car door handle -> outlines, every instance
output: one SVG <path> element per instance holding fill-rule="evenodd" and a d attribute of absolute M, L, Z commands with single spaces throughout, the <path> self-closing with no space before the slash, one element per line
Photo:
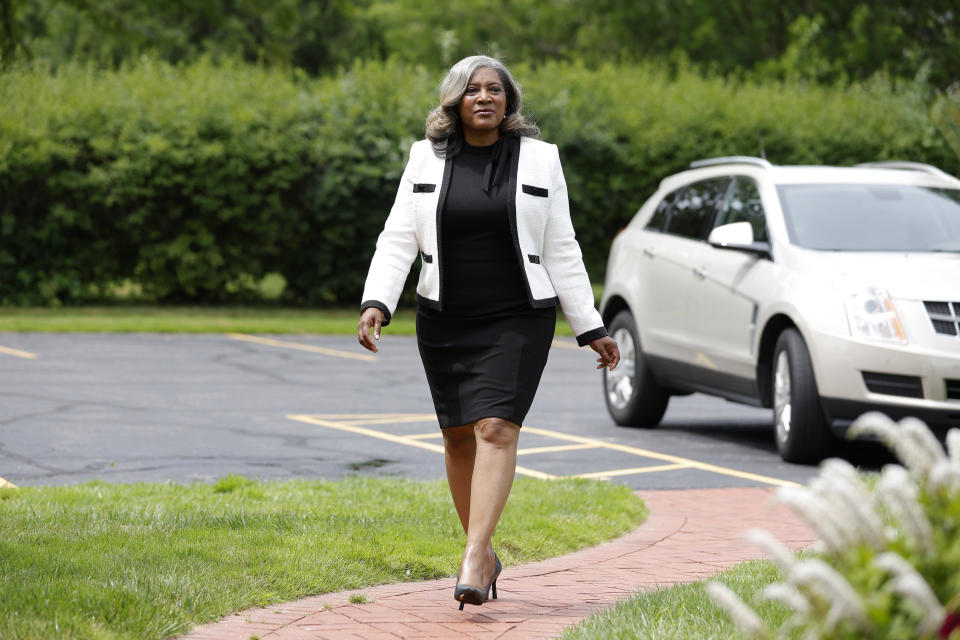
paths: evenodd
<path fill-rule="evenodd" d="M 643 257 L 644 256 L 648 258 L 652 258 L 656 256 L 655 252 L 650 249 L 646 247 L 645 246 L 642 250 Z"/>
<path fill-rule="evenodd" d="M 706 278 L 706 271 L 704 267 L 698 267 L 693 269 L 693 273 L 697 278 L 702 280 Z"/>

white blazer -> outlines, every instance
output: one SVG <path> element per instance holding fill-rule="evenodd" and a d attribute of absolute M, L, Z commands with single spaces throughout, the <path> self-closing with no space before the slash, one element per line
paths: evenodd
<path fill-rule="evenodd" d="M 594 305 L 594 298 L 570 217 L 567 190 L 556 145 L 523 136 L 510 168 L 510 190 L 517 194 L 508 207 L 514 232 L 513 240 L 524 275 L 531 306 L 537 308 L 560 305 L 571 328 L 581 346 L 607 334 L 600 315 Z M 422 264 L 417 290 L 418 302 L 442 310 L 441 248 L 438 238 L 438 226 L 452 166 L 452 160 L 437 157 L 427 139 L 412 144 L 409 161 L 402 176 L 396 199 L 377 242 L 365 285 L 361 310 L 374 306 L 384 312 L 386 325 L 394 311 L 413 260 L 419 253 Z"/>

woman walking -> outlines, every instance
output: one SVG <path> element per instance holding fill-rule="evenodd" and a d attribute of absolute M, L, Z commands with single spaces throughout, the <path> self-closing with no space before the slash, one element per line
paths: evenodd
<path fill-rule="evenodd" d="M 440 104 L 429 113 L 426 124 L 426 140 L 413 144 L 394 204 L 378 240 L 365 285 L 358 332 L 359 344 L 376 353 L 381 331 L 390 321 L 412 262 L 419 253 L 422 263 L 417 292 L 417 341 L 444 440 L 446 471 L 452 497 L 467 538 L 454 595 L 459 604 L 484 604 L 492 587 L 494 600 L 501 564 L 490 541 L 513 484 L 519 431 L 536 392 L 554 334 L 558 302 L 581 346 L 588 345 L 599 354 L 597 368 L 616 367 L 620 355 L 594 306 L 593 295 L 570 219 L 566 187 L 556 146 L 536 140 L 540 130 L 521 114 L 521 90 L 501 61 L 485 56 L 472 56 L 455 63 L 440 86 Z"/>

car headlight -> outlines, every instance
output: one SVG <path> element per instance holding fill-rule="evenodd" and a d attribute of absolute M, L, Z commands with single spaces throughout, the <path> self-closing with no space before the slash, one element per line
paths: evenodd
<path fill-rule="evenodd" d="M 880 287 L 867 287 L 843 292 L 843 298 L 851 335 L 856 338 L 861 338 L 905 344 L 907 340 L 902 327 L 887 291 Z"/>

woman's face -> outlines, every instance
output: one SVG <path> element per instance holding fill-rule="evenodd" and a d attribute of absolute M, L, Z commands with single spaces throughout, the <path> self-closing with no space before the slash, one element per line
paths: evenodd
<path fill-rule="evenodd" d="M 460 101 L 459 113 L 467 142 L 474 144 L 491 144 L 499 138 L 498 128 L 505 115 L 507 97 L 505 88 L 497 71 L 492 68 L 484 67 L 474 72 Z"/>

